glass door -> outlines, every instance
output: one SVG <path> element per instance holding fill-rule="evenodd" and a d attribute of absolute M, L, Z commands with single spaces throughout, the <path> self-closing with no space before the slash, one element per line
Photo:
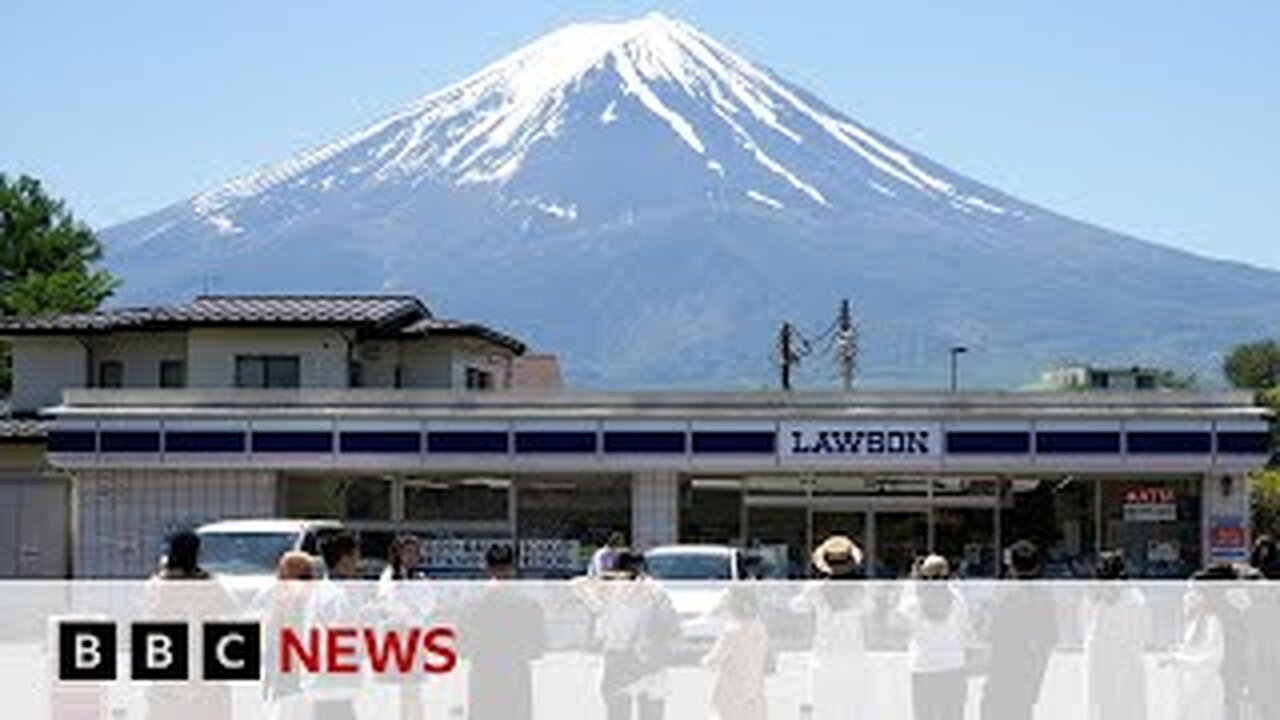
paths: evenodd
<path fill-rule="evenodd" d="M 928 513 L 920 511 L 876 511 L 874 518 L 874 540 L 871 552 L 869 575 L 878 578 L 900 578 L 909 576 L 915 560 L 929 553 L 929 526 Z"/>
<path fill-rule="evenodd" d="M 753 556 L 759 558 L 758 574 L 763 578 L 772 579 L 805 578 L 809 573 L 808 550 L 811 544 L 808 522 L 808 509 L 802 505 L 790 506 L 748 506 L 747 511 L 747 546 Z"/>

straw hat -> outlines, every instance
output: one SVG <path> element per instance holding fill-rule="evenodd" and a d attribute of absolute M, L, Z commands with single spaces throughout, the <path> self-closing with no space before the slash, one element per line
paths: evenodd
<path fill-rule="evenodd" d="M 946 579 L 950 574 L 950 569 L 948 561 L 942 556 L 935 554 L 930 554 L 921 560 L 917 568 L 917 574 L 920 579 Z"/>
<path fill-rule="evenodd" d="M 840 535 L 835 535 L 827 538 L 813 551 L 812 562 L 815 568 L 824 575 L 836 576 L 849 574 L 855 571 L 863 562 L 863 553 L 860 547 L 852 540 L 846 536 Z"/>

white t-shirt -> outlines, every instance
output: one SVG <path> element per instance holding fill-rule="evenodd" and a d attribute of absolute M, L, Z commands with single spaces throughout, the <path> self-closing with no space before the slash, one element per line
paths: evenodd
<path fill-rule="evenodd" d="M 820 664 L 827 660 L 862 660 L 865 656 L 864 620 L 871 610 L 867 588 L 856 582 L 833 582 L 819 581 L 807 585 L 789 604 L 793 612 L 813 613 L 815 617 L 815 633 L 812 650 L 813 660 Z"/>
<path fill-rule="evenodd" d="M 962 597 L 949 586 L 944 589 L 951 594 L 950 607 L 945 615 L 936 619 L 925 614 L 915 585 L 905 588 L 897 608 L 897 614 L 906 624 L 909 632 L 908 649 L 908 658 L 912 671 L 918 673 L 932 673 L 954 671 L 964 668 L 966 661 L 965 653 L 968 622 L 968 612 Z M 941 581 L 926 581 L 934 584 Z"/>

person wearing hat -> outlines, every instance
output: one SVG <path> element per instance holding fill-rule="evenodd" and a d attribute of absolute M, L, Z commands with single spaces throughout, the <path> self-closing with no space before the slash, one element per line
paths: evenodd
<path fill-rule="evenodd" d="M 912 575 L 917 581 L 906 587 L 896 609 L 896 615 L 906 628 L 908 637 L 908 661 L 912 674 L 912 702 L 915 720 L 962 720 L 969 686 L 966 668 L 966 654 L 970 633 L 969 615 L 963 597 L 948 581 L 951 575 L 950 565 L 944 557 L 932 554 L 919 561 Z"/>
<path fill-rule="evenodd" d="M 807 584 L 791 602 L 792 611 L 811 614 L 814 618 L 814 638 L 809 657 L 809 699 L 814 720 L 832 720 L 859 716 L 859 704 L 865 702 L 864 682 L 867 675 L 864 621 L 870 611 L 869 599 L 859 583 L 853 582 L 863 577 L 863 551 L 850 537 L 835 535 L 824 540 L 814 551 L 811 557 L 814 569 L 821 579 Z"/>

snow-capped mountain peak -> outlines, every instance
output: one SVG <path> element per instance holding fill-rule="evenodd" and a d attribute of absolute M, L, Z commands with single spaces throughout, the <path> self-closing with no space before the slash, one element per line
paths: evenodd
<path fill-rule="evenodd" d="M 770 381 L 775 323 L 784 318 L 819 327 L 841 297 L 852 298 L 859 321 L 859 371 L 870 384 L 933 384 L 947 348 L 964 344 L 982 359 L 966 372 L 966 383 L 1013 382 L 1066 355 L 1119 364 L 1148 363 L 1216 372 L 1219 348 L 1273 331 L 1280 309 L 1280 275 L 1195 258 L 1064 218 L 962 176 L 874 132 L 764 66 L 756 65 L 686 23 L 653 14 L 625 22 L 581 24 L 560 29 L 350 135 L 105 232 L 111 266 L 125 281 L 121 302 L 181 300 L 209 283 L 222 292 L 364 292 L 387 287 L 418 291 L 441 313 L 492 322 L 562 355 L 571 383 L 598 386 L 760 384 Z"/>
<path fill-rule="evenodd" d="M 233 181 L 193 199 L 192 208 L 221 234 L 236 234 L 242 229 L 235 217 L 238 202 L 286 184 L 303 196 L 364 189 L 388 182 L 438 182 L 461 186 L 493 186 L 510 203 L 530 202 L 511 186 L 536 150 L 580 127 L 583 116 L 616 130 L 609 143 L 627 144 L 626 121 L 657 123 L 700 170 L 696 194 L 742 197 L 780 211 L 786 205 L 817 211 L 831 207 L 852 179 L 862 191 L 893 195 L 899 190 L 923 195 L 965 212 L 1005 213 L 1002 205 L 961 189 L 943 173 L 926 168 L 905 151 L 827 107 L 685 23 L 654 13 L 625 22 L 575 24 L 550 33 L 456 84 L 430 94 L 357 133 Z M 606 217 L 618 209 L 589 198 L 556 197 L 556 206 L 573 205 Z M 290 204 L 310 206 L 305 196 Z"/>

